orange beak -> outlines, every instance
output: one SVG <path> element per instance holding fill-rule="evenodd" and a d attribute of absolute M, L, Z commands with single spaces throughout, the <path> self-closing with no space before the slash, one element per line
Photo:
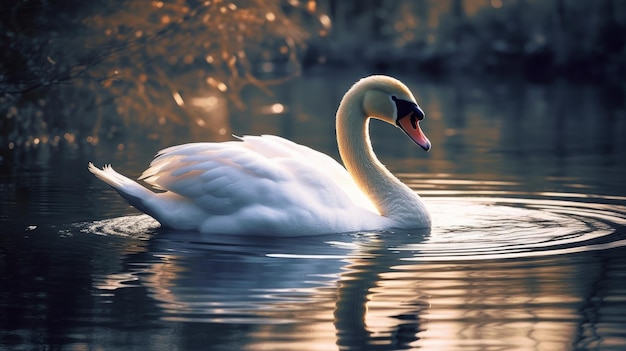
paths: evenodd
<path fill-rule="evenodd" d="M 397 113 L 396 124 L 419 146 L 426 151 L 429 151 L 431 147 L 431 143 L 422 131 L 419 125 L 419 121 L 423 120 L 425 116 L 424 112 L 420 108 L 415 102 L 399 99 L 392 95 L 392 99 L 396 105 Z"/>
<path fill-rule="evenodd" d="M 419 146 L 426 151 L 429 151 L 431 147 L 431 144 L 429 140 L 425 135 L 421 129 L 419 125 L 419 120 L 414 111 L 405 116 L 397 120 L 398 126 Z"/>

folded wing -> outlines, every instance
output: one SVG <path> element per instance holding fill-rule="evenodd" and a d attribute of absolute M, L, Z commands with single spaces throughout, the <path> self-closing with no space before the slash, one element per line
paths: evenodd
<path fill-rule="evenodd" d="M 285 213 L 291 216 L 327 216 L 330 212 L 358 207 L 376 212 L 373 205 L 356 186 L 348 172 L 332 158 L 314 150 L 279 137 L 266 136 L 245 136 L 236 141 L 217 143 L 193 143 L 168 148 L 161 151 L 140 178 L 158 189 L 173 192 L 190 201 L 210 215 L 232 215 L 242 211 L 252 210 Z"/>

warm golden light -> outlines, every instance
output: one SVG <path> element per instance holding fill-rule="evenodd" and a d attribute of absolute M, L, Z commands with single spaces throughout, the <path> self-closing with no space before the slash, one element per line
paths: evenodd
<path fill-rule="evenodd" d="M 309 12 L 315 12 L 317 8 L 317 4 L 315 0 L 309 0 L 307 3 L 306 7 Z"/>
<path fill-rule="evenodd" d="M 321 14 L 319 18 L 320 22 L 324 27 L 326 29 L 330 29 L 331 25 L 331 20 L 329 16 L 325 14 Z"/>
<path fill-rule="evenodd" d="M 284 105 L 280 104 L 281 103 L 276 103 L 271 106 L 271 109 L 273 113 L 278 114 L 282 113 L 286 110 L 285 109 Z"/>
<path fill-rule="evenodd" d="M 176 91 L 172 93 L 172 95 L 177 105 L 182 106 L 184 105 L 184 101 L 180 93 Z"/>

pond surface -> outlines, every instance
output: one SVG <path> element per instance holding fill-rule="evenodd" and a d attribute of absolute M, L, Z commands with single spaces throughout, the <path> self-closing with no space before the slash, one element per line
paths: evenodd
<path fill-rule="evenodd" d="M 422 126 L 434 146 L 429 154 L 418 149 L 396 129 L 377 122 L 372 125 L 374 147 L 381 160 L 405 182 L 423 196 L 434 217 L 432 230 L 346 233 L 300 238 L 229 237 L 162 230 L 154 220 L 136 211 L 87 171 L 87 162 L 112 163 L 120 172 L 137 178 L 159 148 L 194 140 L 227 140 L 229 134 L 279 134 L 337 157 L 334 135 L 334 111 L 342 94 L 360 74 L 309 74 L 276 88 L 274 97 L 247 90 L 248 111 L 235 110 L 218 98 L 196 97 L 203 121 L 191 129 L 165 126 L 159 135 L 130 132 L 94 143 L 76 141 L 11 150 L 0 164 L 0 350 L 273 350 L 622 350 L 626 348 L 626 121 L 624 86 L 578 86 L 562 83 L 543 85 L 468 81 L 426 82 L 414 75 L 396 75 L 411 87 L 427 115 Z"/>

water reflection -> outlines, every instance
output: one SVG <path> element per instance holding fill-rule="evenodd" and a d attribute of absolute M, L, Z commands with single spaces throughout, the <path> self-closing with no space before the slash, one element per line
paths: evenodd
<path fill-rule="evenodd" d="M 10 307 L 11 328 L 3 334 L 3 346 L 12 337 L 22 345 L 64 345 L 71 349 L 98 347 L 109 349 L 160 348 L 164 341 L 172 349 L 193 349 L 213 344 L 215 349 L 247 349 L 306 350 L 329 349 L 356 350 L 435 349 L 458 350 L 494 348 L 535 350 L 589 348 L 611 342 L 617 349 L 626 345 L 623 330 L 626 292 L 621 283 L 626 271 L 623 249 L 587 251 L 588 246 L 623 242 L 626 208 L 542 200 L 484 199 L 471 205 L 468 198 L 430 198 L 438 225 L 430 232 L 388 232 L 341 234 L 294 239 L 268 240 L 264 238 L 210 236 L 162 230 L 147 216 L 131 216 L 53 228 L 42 226 L 31 229 L 20 242 L 3 239 L 3 262 L 12 263 L 11 276 L 3 276 L 3 304 Z M 533 249 L 521 252 L 516 260 L 504 259 L 506 251 L 523 244 Z M 43 318 L 50 325 L 29 329 L 29 318 Z M 549 228 L 558 221 L 567 232 L 562 235 Z M 575 238 L 595 233 L 594 238 L 578 243 Z M 557 250 L 568 246 L 574 248 L 567 256 Z M 73 307 L 62 303 L 70 297 L 77 302 Z M 617 232 L 606 233 L 600 221 Z M 528 214 L 544 218 L 530 221 Z M 579 225 L 596 221 L 592 228 Z M 52 321 L 64 321 L 57 328 Z M 42 339 L 34 338 L 32 333 L 43 335 Z"/>
<path fill-rule="evenodd" d="M 412 305 L 405 312 L 395 300 L 406 299 L 396 285 L 394 299 L 388 301 L 384 311 L 370 312 L 371 290 L 380 289 L 382 276 L 410 254 L 389 249 L 422 240 L 429 233 L 369 233 L 337 235 L 269 243 L 263 238 L 198 238 L 197 233 L 159 231 L 150 240 L 145 252 L 132 252 L 123 259 L 128 270 L 94 277 L 94 288 L 106 292 L 98 295 L 103 303 L 113 303 L 113 297 L 121 289 L 144 287 L 161 311 L 161 319 L 170 322 L 217 323 L 259 325 L 250 330 L 244 349 L 298 349 L 303 350 L 332 349 L 335 344 L 344 349 L 354 349 L 364 345 L 374 345 L 382 340 L 387 340 L 383 349 L 393 349 L 417 337 L 409 335 L 411 320 L 416 314 Z"/>
<path fill-rule="evenodd" d="M 418 334 L 424 330 L 421 324 L 421 316 L 428 307 L 428 303 L 422 300 L 425 296 L 413 291 L 411 282 L 392 279 L 388 280 L 388 275 L 400 262 L 400 258 L 412 256 L 406 251 L 397 251 L 392 249 L 421 241 L 430 234 L 428 229 L 420 232 L 404 233 L 386 233 L 374 236 L 351 252 L 347 265 L 343 267 L 344 272 L 340 275 L 338 283 L 338 294 L 334 314 L 334 324 L 336 328 L 337 344 L 340 349 L 359 350 L 391 350 L 408 348 L 414 342 L 422 338 Z"/>
<path fill-rule="evenodd" d="M 626 262 L 607 259 L 608 249 L 624 247 L 626 243 L 621 234 L 626 226 L 626 208 L 612 205 L 585 204 L 551 200 L 508 199 L 430 198 L 436 225 L 432 230 L 339 234 L 274 241 L 259 237 L 228 237 L 162 230 L 147 216 L 126 217 L 79 226 L 86 236 L 95 234 L 145 240 L 145 245 L 121 252 L 123 265 L 118 269 L 93 275 L 93 286 L 99 304 L 115 304 L 127 289 L 140 289 L 148 305 L 156 305 L 155 317 L 166 327 L 182 326 L 177 335 L 181 342 L 195 339 L 193 333 L 214 329 L 218 325 L 247 325 L 246 330 L 236 329 L 237 342 L 220 340 L 221 346 L 258 350 L 269 348 L 310 350 L 323 349 L 362 350 L 431 349 L 459 350 L 492 348 L 541 350 L 567 348 L 572 345 L 596 345 L 611 337 L 611 326 L 605 327 L 614 313 L 605 314 L 605 296 L 621 294 L 618 281 L 611 279 Z M 581 255 L 598 250 L 604 251 L 602 255 Z M 612 308 L 626 308 L 617 300 Z M 619 336 L 614 342 L 626 343 Z"/>

